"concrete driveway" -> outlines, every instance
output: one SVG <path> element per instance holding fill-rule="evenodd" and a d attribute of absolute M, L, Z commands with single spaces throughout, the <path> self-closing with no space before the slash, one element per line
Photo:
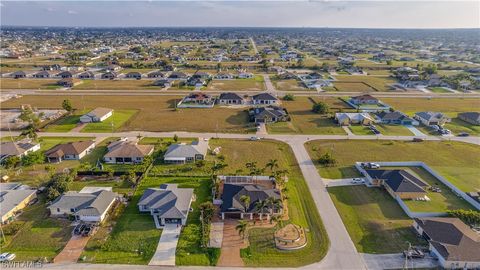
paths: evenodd
<path fill-rule="evenodd" d="M 77 262 L 80 256 L 90 237 L 83 237 L 81 236 L 75 235 L 71 237 L 71 238 L 67 243 L 63 250 L 54 258 L 54 263 L 67 263 L 69 262 L 73 263 Z"/>
<path fill-rule="evenodd" d="M 156 251 L 148 265 L 165 266 L 175 266 L 175 259 L 176 247 L 180 236 L 181 226 L 177 226 L 177 224 L 166 224 L 163 229 Z"/>
<path fill-rule="evenodd" d="M 404 126 L 408 129 L 416 136 L 427 136 L 415 127 L 410 125 L 406 126 Z"/>
<path fill-rule="evenodd" d="M 323 179 L 324 184 L 329 187 L 345 186 L 364 185 L 364 183 L 352 183 L 352 180 L 355 178 L 347 178 L 343 179 Z"/>
<path fill-rule="evenodd" d="M 430 257 L 426 257 L 422 259 L 410 259 L 405 263 L 405 259 L 401 253 L 396 254 L 361 254 L 370 270 L 391 269 L 404 269 L 405 265 L 408 269 L 425 268 L 435 268 L 439 266 L 438 261 Z"/>

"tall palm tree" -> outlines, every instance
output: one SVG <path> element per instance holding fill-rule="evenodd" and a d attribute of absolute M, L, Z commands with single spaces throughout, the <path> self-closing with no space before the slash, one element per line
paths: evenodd
<path fill-rule="evenodd" d="M 256 202 L 254 206 L 255 212 L 259 213 L 263 215 L 265 213 L 265 209 L 268 208 L 268 203 L 264 200 L 260 200 Z"/>
<path fill-rule="evenodd" d="M 248 227 L 248 222 L 244 220 L 240 220 L 236 226 L 235 228 L 240 236 L 242 236 L 243 239 L 245 239 Z"/>
<path fill-rule="evenodd" d="M 240 198 L 240 200 L 242 203 L 244 207 L 244 211 L 246 214 L 250 205 L 251 200 L 250 196 L 246 195 L 242 195 Z"/>
<path fill-rule="evenodd" d="M 272 197 L 270 197 L 265 200 L 266 205 L 272 215 L 275 209 L 281 209 L 282 207 L 282 203 L 281 199 L 277 199 Z"/>

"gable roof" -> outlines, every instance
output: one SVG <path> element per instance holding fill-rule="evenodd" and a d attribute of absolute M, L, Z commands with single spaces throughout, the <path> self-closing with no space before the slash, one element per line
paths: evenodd
<path fill-rule="evenodd" d="M 36 193 L 36 190 L 30 189 L 10 189 L 6 190 L 1 188 L 0 193 L 0 217 L 2 217 L 16 207 L 26 199 Z"/>
<path fill-rule="evenodd" d="M 253 108 L 254 116 L 255 118 L 259 118 L 261 119 L 267 117 L 267 116 L 279 118 L 280 117 L 287 116 L 287 112 L 283 108 L 275 106 L 269 106 L 265 107 Z"/>
<path fill-rule="evenodd" d="M 11 142 L 7 142 L 1 143 L 0 148 L 0 157 L 7 156 L 16 156 L 24 154 L 24 153 L 32 148 L 38 144 L 34 143 L 33 143 L 29 140 L 19 140 L 21 141 Z"/>
<path fill-rule="evenodd" d="M 105 190 L 101 190 L 96 192 L 90 193 L 81 193 L 74 191 L 70 191 L 57 198 L 48 208 L 53 209 L 59 208 L 62 209 L 76 209 L 76 213 L 80 215 L 100 215 L 104 213 L 108 208 L 111 203 L 115 200 L 116 196 L 114 192 Z"/>
<path fill-rule="evenodd" d="M 244 195 L 250 197 L 250 204 L 247 208 L 247 212 L 250 212 L 254 210 L 255 203 L 261 200 L 265 200 L 268 198 L 272 197 L 276 199 L 280 199 L 280 192 L 276 189 L 271 189 L 258 185 L 252 185 L 248 184 L 244 185 L 238 184 L 224 184 L 223 189 L 221 211 L 223 212 L 234 211 L 238 211 L 245 212 L 244 206 L 240 199 Z"/>
<path fill-rule="evenodd" d="M 475 122 L 480 123 L 480 112 L 463 112 L 458 114 L 459 117 L 463 117 L 464 119 L 468 119 Z"/>
<path fill-rule="evenodd" d="M 350 98 L 353 100 L 362 101 L 370 101 L 368 100 L 378 101 L 378 99 L 368 94 L 363 94 L 365 95 L 362 95 Z"/>
<path fill-rule="evenodd" d="M 399 111 L 389 112 L 385 112 L 383 111 L 376 114 L 381 120 L 386 121 L 395 121 L 412 120 L 408 116 Z"/>
<path fill-rule="evenodd" d="M 76 142 L 71 142 L 64 144 L 58 144 L 44 153 L 48 157 L 56 158 L 61 157 L 65 155 L 78 155 L 83 152 L 90 147 L 95 144 L 94 141 L 80 141 Z"/>
<path fill-rule="evenodd" d="M 394 192 L 412 192 L 425 193 L 424 188 L 428 186 L 428 184 L 404 170 L 365 170 L 372 178 L 377 179 L 381 179 L 385 180 L 385 184 L 389 186 Z"/>
<path fill-rule="evenodd" d="M 367 113 L 336 113 L 335 116 L 339 122 L 343 122 L 343 120 L 347 119 L 350 121 L 354 120 L 359 121 L 366 119 L 373 121 L 373 118 Z"/>
<path fill-rule="evenodd" d="M 239 95 L 235 93 L 231 92 L 227 92 L 225 93 L 221 93 L 219 97 L 220 100 L 243 100 L 243 98 Z"/>
<path fill-rule="evenodd" d="M 442 113 L 438 112 L 432 112 L 428 111 L 426 112 L 419 112 L 415 113 L 416 116 L 423 119 L 430 121 L 435 120 L 441 120 L 447 117 Z"/>
<path fill-rule="evenodd" d="M 163 186 L 166 187 L 162 189 L 154 188 L 150 188 L 146 190 L 140 199 L 137 205 L 142 206 L 146 206 L 148 209 L 153 210 L 162 218 L 186 218 L 188 214 L 190 203 L 193 197 L 193 189 L 189 188 L 178 188 L 177 185 L 171 184 Z"/>
<path fill-rule="evenodd" d="M 113 110 L 114 109 L 99 107 L 98 107 L 86 114 L 88 116 L 94 117 L 101 118 L 106 115 L 112 112 Z"/>
<path fill-rule="evenodd" d="M 426 235 L 430 238 L 429 241 L 444 258 L 449 261 L 471 261 L 480 262 L 480 234 L 475 232 L 459 219 L 457 218 L 415 218 L 416 223 L 422 228 Z"/>

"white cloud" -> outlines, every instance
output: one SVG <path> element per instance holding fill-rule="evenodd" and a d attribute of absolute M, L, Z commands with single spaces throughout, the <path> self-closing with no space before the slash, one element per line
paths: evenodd
<path fill-rule="evenodd" d="M 77 14 L 78 14 L 78 12 L 74 10 L 68 10 L 67 13 L 72 15 Z"/>

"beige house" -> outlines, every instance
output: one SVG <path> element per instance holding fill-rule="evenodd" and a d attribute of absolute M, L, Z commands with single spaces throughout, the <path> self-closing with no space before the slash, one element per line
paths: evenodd
<path fill-rule="evenodd" d="M 72 142 L 64 144 L 59 144 L 45 152 L 46 157 L 49 162 L 60 162 L 64 160 L 79 160 L 92 151 L 95 147 L 95 141 L 79 141 L 77 142 Z"/>
<path fill-rule="evenodd" d="M 154 152 L 154 145 L 146 145 L 138 144 L 138 141 L 135 137 L 134 139 L 122 138 L 122 139 L 114 142 L 108 145 L 108 153 L 104 157 L 104 162 L 111 164 L 134 164 L 143 162 L 144 158 Z"/>
<path fill-rule="evenodd" d="M 8 223 L 13 220 L 16 214 L 27 206 L 31 202 L 36 198 L 36 190 L 32 189 L 29 187 L 20 183 L 13 182 L 11 183 L 0 183 L 0 207 L 1 223 L 4 224 Z"/>
<path fill-rule="evenodd" d="M 373 123 L 374 123 L 374 119 L 367 113 L 336 113 L 335 115 L 335 119 L 338 123 L 339 125 L 343 126 L 347 126 L 352 124 L 369 125 Z"/>

